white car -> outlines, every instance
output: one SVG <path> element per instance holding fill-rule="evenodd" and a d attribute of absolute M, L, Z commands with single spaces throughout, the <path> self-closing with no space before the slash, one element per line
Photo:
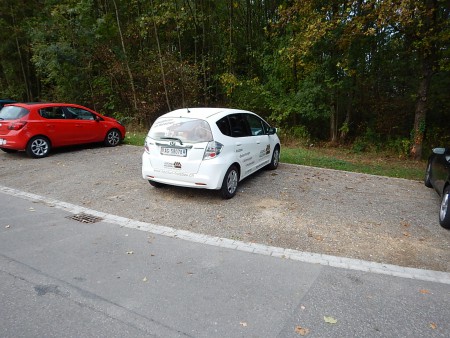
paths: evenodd
<path fill-rule="evenodd" d="M 278 166 L 280 153 L 280 141 L 274 128 L 256 114 L 245 110 L 217 108 L 186 108 L 176 110 L 163 115 L 154 122 L 145 140 L 145 150 L 142 157 L 142 175 L 153 187 L 160 187 L 166 184 L 177 186 L 220 190 L 223 197 L 227 199 L 233 197 L 237 190 L 238 182 L 251 174 L 264 167 L 275 170 Z"/>

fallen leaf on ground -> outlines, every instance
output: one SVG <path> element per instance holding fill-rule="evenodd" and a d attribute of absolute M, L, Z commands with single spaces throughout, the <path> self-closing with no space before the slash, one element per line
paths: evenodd
<path fill-rule="evenodd" d="M 431 323 L 430 324 L 431 329 L 435 330 L 437 328 L 437 324 L 433 322 Z"/>
<path fill-rule="evenodd" d="M 127 251 L 126 253 L 129 255 L 134 254 L 134 252 L 132 251 Z"/>
<path fill-rule="evenodd" d="M 337 323 L 337 320 L 335 318 L 331 317 L 324 316 L 324 320 L 326 323 L 335 324 Z"/>
<path fill-rule="evenodd" d="M 425 289 L 422 289 L 418 291 L 422 294 L 430 294 L 430 291 Z"/>
<path fill-rule="evenodd" d="M 5 228 L 8 229 L 10 228 L 10 225 L 6 225 Z"/>
<path fill-rule="evenodd" d="M 247 322 L 240 322 L 240 325 L 244 327 L 247 327 L 248 326 Z"/>
<path fill-rule="evenodd" d="M 144 277 L 142 281 L 145 282 L 149 281 L 148 280 L 147 277 Z"/>
<path fill-rule="evenodd" d="M 309 333 L 309 329 L 308 328 L 304 328 L 300 326 L 296 326 L 295 329 L 295 333 L 299 334 L 303 336 L 307 335 Z"/>

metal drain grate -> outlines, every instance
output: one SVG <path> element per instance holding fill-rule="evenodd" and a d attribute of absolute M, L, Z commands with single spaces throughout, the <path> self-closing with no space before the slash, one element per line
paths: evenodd
<path fill-rule="evenodd" d="M 81 213 L 70 216 L 67 216 L 66 218 L 81 222 L 82 223 L 95 223 L 103 220 L 102 218 L 91 215 L 84 213 Z"/>

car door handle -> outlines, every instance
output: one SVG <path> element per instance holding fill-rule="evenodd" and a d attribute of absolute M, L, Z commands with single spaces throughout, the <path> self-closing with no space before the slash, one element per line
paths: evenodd
<path fill-rule="evenodd" d="M 236 146 L 242 146 L 242 143 L 236 143 Z"/>

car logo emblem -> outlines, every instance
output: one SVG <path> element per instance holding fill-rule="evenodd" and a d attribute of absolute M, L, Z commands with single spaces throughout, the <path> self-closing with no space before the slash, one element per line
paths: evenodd
<path fill-rule="evenodd" d="M 170 141 L 170 145 L 173 146 L 175 146 L 175 142 L 174 141 Z"/>
<path fill-rule="evenodd" d="M 174 162 L 174 167 L 177 168 L 181 169 L 181 163 L 179 162 Z"/>

